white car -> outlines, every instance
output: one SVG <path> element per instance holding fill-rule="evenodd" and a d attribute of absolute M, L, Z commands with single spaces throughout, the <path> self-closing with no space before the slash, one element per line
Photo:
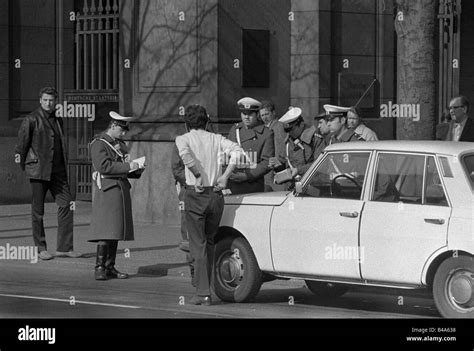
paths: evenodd
<path fill-rule="evenodd" d="M 344 143 L 329 146 L 296 185 L 294 192 L 260 193 L 226 197 L 226 204 L 216 240 L 215 263 L 215 293 L 223 301 L 245 302 L 255 297 L 264 281 L 276 278 L 304 279 L 309 289 L 320 297 L 336 297 L 346 292 L 351 285 L 373 286 L 408 289 L 431 288 L 435 303 L 442 317 L 474 318 L 474 233 L 473 229 L 474 193 L 474 143 L 430 141 L 378 141 Z"/>

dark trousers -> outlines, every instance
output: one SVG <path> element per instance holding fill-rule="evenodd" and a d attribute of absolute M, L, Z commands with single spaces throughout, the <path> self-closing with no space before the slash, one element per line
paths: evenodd
<path fill-rule="evenodd" d="M 189 236 L 191 256 L 194 260 L 194 270 L 197 295 L 202 296 L 206 296 L 210 295 L 210 286 L 211 276 L 214 258 L 214 238 L 217 232 L 224 208 L 224 199 L 221 192 L 215 193 L 212 188 L 206 188 L 203 194 L 195 192 L 193 187 L 187 187 L 185 195 L 185 208 L 187 227 Z"/>
<path fill-rule="evenodd" d="M 30 179 L 32 191 L 32 224 L 34 244 L 38 247 L 39 252 L 47 249 L 43 219 L 44 215 L 44 202 L 47 191 L 50 191 L 58 207 L 58 221 L 57 244 L 57 251 L 66 252 L 73 250 L 73 213 L 70 209 L 72 198 L 67 180 L 67 176 L 65 172 L 60 173 L 55 173 L 51 174 L 51 180 L 49 181 Z"/>
<path fill-rule="evenodd" d="M 184 186 L 181 186 L 180 193 L 179 191 L 178 198 L 180 202 L 180 209 L 181 229 L 180 227 L 182 239 L 184 241 L 189 241 L 188 232 L 188 230 L 186 224 L 186 218 L 184 200 L 185 202 L 185 192 L 186 190 Z M 186 260 L 191 267 L 193 263 L 193 261 L 190 253 L 186 253 Z"/>

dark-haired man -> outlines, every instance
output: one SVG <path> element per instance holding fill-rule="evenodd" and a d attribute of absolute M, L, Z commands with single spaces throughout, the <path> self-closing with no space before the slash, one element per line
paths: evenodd
<path fill-rule="evenodd" d="M 451 118 L 445 139 L 447 141 L 474 141 L 474 123 L 472 119 L 468 116 L 470 105 L 468 99 L 464 96 L 458 96 L 451 99 L 449 106 L 449 111 Z"/>
<path fill-rule="evenodd" d="M 20 165 L 30 180 L 32 192 L 32 228 L 34 243 L 38 250 L 40 259 L 45 260 L 54 258 L 47 250 L 47 246 L 43 221 L 45 196 L 49 189 L 58 206 L 58 224 L 56 256 L 73 257 L 79 257 L 83 254 L 73 251 L 73 214 L 71 210 L 72 198 L 67 178 L 67 150 L 62 127 L 62 120 L 56 117 L 55 110 L 57 95 L 57 90 L 49 86 L 40 90 L 39 97 L 40 106 L 24 118 L 18 133 L 18 142 L 16 148 L 16 152 L 20 160 Z"/>
<path fill-rule="evenodd" d="M 226 188 L 229 177 L 235 167 L 242 150 L 237 144 L 220 135 L 206 131 L 206 126 L 210 122 L 205 108 L 199 105 L 190 105 L 185 112 L 185 122 L 189 132 L 176 138 L 177 148 L 185 166 L 186 189 L 184 201 L 187 227 L 189 236 L 191 255 L 194 261 L 194 270 L 196 289 L 196 294 L 190 299 L 190 304 L 207 306 L 211 304 L 210 283 L 212 275 L 214 240 L 224 208 L 224 201 L 222 190 Z M 227 159 L 230 154 L 230 160 L 225 172 L 222 175 L 222 165 Z"/>
<path fill-rule="evenodd" d="M 279 166 L 285 162 L 285 143 L 286 133 L 284 129 L 284 125 L 276 118 L 275 111 L 275 106 L 273 102 L 268 100 L 261 101 L 260 112 L 260 116 L 265 126 L 274 133 L 274 146 L 275 156 L 269 159 L 269 167 L 274 168 Z M 277 191 L 284 190 L 284 185 L 279 185 L 274 183 L 274 172 L 273 170 L 265 175 L 265 191 Z"/>

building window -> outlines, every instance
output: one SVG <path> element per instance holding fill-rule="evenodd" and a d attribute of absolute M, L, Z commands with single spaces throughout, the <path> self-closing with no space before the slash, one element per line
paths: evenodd
<path fill-rule="evenodd" d="M 242 86 L 245 87 L 254 87 L 269 88 L 269 74 L 270 70 L 269 57 L 269 43 L 270 35 L 268 30 L 258 30 L 242 29 L 242 36 Z"/>

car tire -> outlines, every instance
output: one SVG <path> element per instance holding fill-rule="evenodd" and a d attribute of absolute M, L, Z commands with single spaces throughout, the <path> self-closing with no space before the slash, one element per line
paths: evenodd
<path fill-rule="evenodd" d="M 339 297 L 345 294 L 349 289 L 347 286 L 340 284 L 327 282 L 313 281 L 309 280 L 305 280 L 306 285 L 311 292 L 317 297 L 321 299 L 330 299 Z"/>
<path fill-rule="evenodd" d="M 441 315 L 446 318 L 474 318 L 474 294 L 473 290 L 474 284 L 474 261 L 473 257 L 463 256 L 451 257 L 442 262 L 438 268 L 434 277 L 433 286 L 433 297 L 437 308 Z"/>
<path fill-rule="evenodd" d="M 261 272 L 254 254 L 249 244 L 244 238 L 240 237 L 235 238 L 227 237 L 217 243 L 215 251 L 214 287 L 215 293 L 221 300 L 229 302 L 247 302 L 253 299 L 259 291 L 262 284 L 262 272 Z"/>

